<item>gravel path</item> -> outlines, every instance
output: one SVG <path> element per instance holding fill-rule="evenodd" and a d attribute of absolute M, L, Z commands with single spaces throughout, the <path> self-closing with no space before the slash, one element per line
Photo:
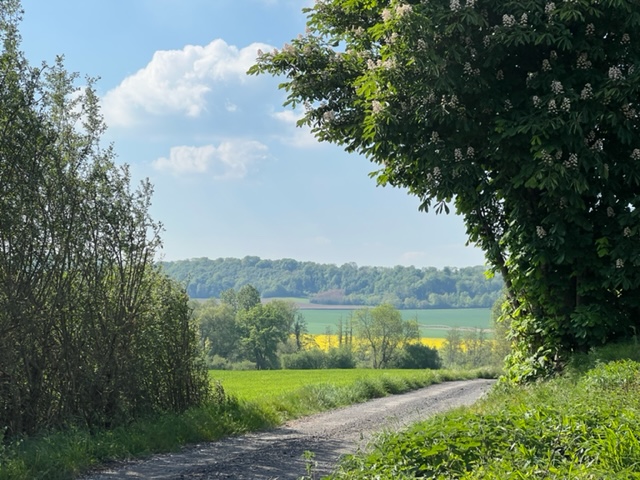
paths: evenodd
<path fill-rule="evenodd" d="M 360 448 L 364 448 L 373 435 L 380 432 L 400 429 L 434 414 L 459 406 L 472 404 L 490 389 L 494 380 L 478 380 L 447 382 L 400 395 L 394 395 L 292 421 L 276 429 L 265 432 L 228 438 L 215 442 L 189 446 L 179 453 L 154 456 L 142 461 L 113 464 L 111 468 L 84 478 L 84 480 L 117 480 L 148 479 L 161 480 L 250 479 L 265 480 L 298 479 L 306 474 L 306 464 L 302 454 L 307 451 L 315 453 L 313 473 L 318 477 L 329 474 L 335 466 L 341 455 L 355 452 Z"/>

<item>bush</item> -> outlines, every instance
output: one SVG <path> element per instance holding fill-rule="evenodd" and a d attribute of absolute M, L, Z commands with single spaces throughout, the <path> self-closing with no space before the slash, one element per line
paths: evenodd
<path fill-rule="evenodd" d="M 321 369 L 326 367 L 327 356 L 322 350 L 315 348 L 308 350 L 302 350 L 298 352 L 289 354 L 285 354 L 281 356 L 283 368 L 288 369 L 304 370 L 313 369 Z"/>
<path fill-rule="evenodd" d="M 326 355 L 326 368 L 335 369 L 349 369 L 356 368 L 356 359 L 351 348 L 343 346 L 344 347 L 330 348 Z"/>
<path fill-rule="evenodd" d="M 442 367 L 442 363 L 437 349 L 421 344 L 406 344 L 391 364 L 391 368 L 410 369 L 438 369 Z"/>

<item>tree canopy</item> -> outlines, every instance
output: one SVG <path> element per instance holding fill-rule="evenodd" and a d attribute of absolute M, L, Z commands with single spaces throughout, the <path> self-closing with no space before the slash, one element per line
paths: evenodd
<path fill-rule="evenodd" d="M 365 155 L 379 167 L 373 174 L 379 184 L 403 187 L 418 197 L 421 210 L 449 211 L 451 205 L 464 218 L 470 242 L 480 245 L 494 269 L 502 274 L 508 291 L 512 333 L 517 344 L 512 373 L 520 379 L 548 371 L 567 353 L 635 333 L 640 321 L 640 252 L 638 210 L 640 202 L 640 139 L 638 135 L 638 94 L 640 86 L 640 6 L 633 0 L 509 1 L 485 0 L 321 0 L 308 10 L 308 31 L 279 50 L 261 53 L 250 73 L 268 73 L 282 77 L 281 87 L 288 93 L 287 105 L 306 108 L 301 123 L 310 125 L 317 138 Z"/>
<path fill-rule="evenodd" d="M 165 271 L 173 278 L 186 284 L 188 294 L 194 298 L 221 297 L 226 289 L 239 289 L 248 284 L 255 285 L 265 298 L 276 297 L 308 297 L 312 303 L 343 305 L 377 305 L 381 303 L 391 303 L 398 308 L 442 308 L 491 307 L 502 291 L 503 283 L 500 277 L 485 278 L 486 266 L 438 269 L 434 267 L 418 268 L 411 266 L 381 267 L 359 266 L 351 262 L 340 266 L 299 261 L 291 259 L 269 260 L 256 257 L 211 259 L 201 258 L 161 263 Z"/>

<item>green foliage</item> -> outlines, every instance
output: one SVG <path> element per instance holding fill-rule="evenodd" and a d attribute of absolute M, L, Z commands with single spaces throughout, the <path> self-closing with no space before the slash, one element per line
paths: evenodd
<path fill-rule="evenodd" d="M 389 304 L 383 304 L 371 309 L 366 308 L 355 311 L 353 320 L 356 333 L 361 342 L 359 346 L 364 349 L 370 358 L 373 368 L 386 368 L 393 361 L 398 349 L 411 342 L 419 339 L 419 331 L 417 322 L 413 320 L 403 320 L 399 311 Z"/>
<path fill-rule="evenodd" d="M 414 343 L 404 345 L 396 357 L 391 363 L 391 368 L 410 369 L 438 369 L 442 367 L 442 363 L 437 349 L 426 346 L 426 345 Z"/>
<path fill-rule="evenodd" d="M 489 278 L 485 276 L 485 267 L 446 268 L 442 269 L 397 266 L 392 268 L 361 266 L 349 263 L 340 266 L 310 262 L 299 262 L 291 259 L 271 260 L 262 260 L 257 257 L 245 257 L 244 259 L 228 258 L 212 260 L 203 258 L 162 263 L 167 273 L 175 279 L 186 284 L 189 295 L 193 298 L 203 298 L 220 297 L 223 302 L 230 303 L 229 299 L 222 298 L 226 289 L 239 289 L 248 284 L 254 285 L 265 298 L 284 297 L 300 297 L 309 298 L 311 303 L 339 305 L 377 305 L 381 303 L 392 303 L 396 308 L 407 309 L 440 308 L 467 308 L 490 307 L 499 295 L 503 284 L 500 276 Z"/>
<path fill-rule="evenodd" d="M 451 203 L 464 219 L 470 241 L 481 247 L 494 270 L 502 275 L 507 289 L 514 347 L 511 363 L 516 380 L 556 371 L 569 353 L 633 335 L 640 321 L 640 148 L 637 103 L 640 80 L 640 42 L 633 36 L 640 28 L 640 11 L 633 0 L 552 2 L 483 0 L 442 2 L 326 0 L 308 9 L 308 31 L 278 51 L 262 54 L 248 73 L 282 75 L 288 106 L 306 105 L 302 124 L 310 125 L 317 138 L 365 155 L 380 168 L 372 174 L 380 185 L 401 186 L 419 198 L 421 210 L 449 211 Z"/>
<path fill-rule="evenodd" d="M 405 432 L 386 435 L 368 452 L 348 458 L 331 478 L 363 479 L 367 478 L 492 479 L 518 478 L 581 479 L 638 478 L 637 467 L 640 461 L 640 438 L 637 433 L 640 426 L 640 397 L 638 393 L 640 365 L 632 360 L 598 366 L 576 382 L 564 377 L 526 387 L 503 387 L 493 392 L 487 399 L 472 407 L 457 410 L 416 425 Z"/>
<path fill-rule="evenodd" d="M 238 291 L 230 290 L 223 292 L 221 302 L 210 300 L 201 304 L 195 304 L 194 314 L 196 322 L 199 326 L 201 341 L 208 356 L 210 365 L 219 368 L 238 368 L 243 362 L 250 361 L 258 370 L 279 368 L 278 348 L 286 342 L 290 333 L 295 333 L 296 327 L 301 336 L 304 329 L 304 319 L 300 317 L 293 303 L 276 300 L 262 305 L 259 291 L 250 285 L 246 285 Z"/>
<path fill-rule="evenodd" d="M 146 181 L 132 191 L 128 166 L 116 166 L 113 149 L 101 146 L 101 136 L 105 131 L 92 78 L 85 79 L 85 88 L 76 88 L 77 76 L 66 71 L 60 57 L 53 65 L 29 66 L 19 49 L 20 3 L 16 0 L 1 0 L 0 5 L 0 181 L 0 423 L 4 435 L 10 437 L 52 428 L 78 426 L 93 429 L 126 423 L 137 417 L 165 411 L 182 411 L 206 399 L 209 388 L 184 290 L 153 264 L 162 228 L 148 216 L 153 187 Z"/>
<path fill-rule="evenodd" d="M 505 349 L 504 341 L 499 339 L 488 338 L 487 333 L 482 329 L 470 329 L 465 331 L 455 328 L 448 330 L 447 337 L 441 350 L 443 365 L 447 368 L 462 368 L 467 369 L 485 367 L 496 367 L 501 368 L 504 364 L 506 356 L 510 350 Z"/>
<path fill-rule="evenodd" d="M 350 347 L 346 346 L 334 347 L 330 348 L 325 352 L 317 348 L 308 349 L 289 354 L 282 354 L 281 359 L 283 368 L 293 370 L 324 369 L 347 369 L 356 368 L 356 359 Z"/>

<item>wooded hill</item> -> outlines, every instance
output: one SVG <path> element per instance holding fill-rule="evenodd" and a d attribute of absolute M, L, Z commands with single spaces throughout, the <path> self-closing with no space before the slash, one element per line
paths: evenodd
<path fill-rule="evenodd" d="M 452 308 L 491 307 L 502 291 L 503 282 L 499 275 L 488 280 L 485 275 L 486 267 L 481 266 L 437 269 L 433 267 L 421 268 L 397 266 L 387 267 L 358 266 L 354 263 L 347 263 L 340 266 L 297 261 L 292 259 L 268 260 L 253 256 L 241 258 L 219 258 L 215 260 L 204 258 L 166 262 L 161 262 L 167 274 L 185 285 L 188 293 L 193 298 L 219 297 L 222 292 L 229 289 L 238 289 L 247 284 L 251 284 L 261 292 L 263 297 L 308 297 L 312 303 L 340 305 L 375 305 L 386 302 L 400 308 Z"/>

